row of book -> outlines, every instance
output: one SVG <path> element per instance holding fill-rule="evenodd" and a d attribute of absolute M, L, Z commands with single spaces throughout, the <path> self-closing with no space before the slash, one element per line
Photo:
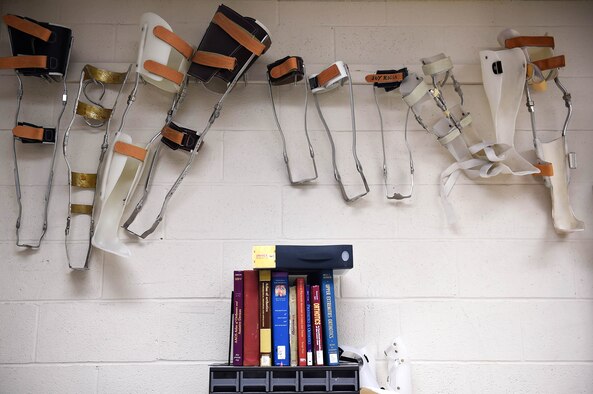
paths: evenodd
<path fill-rule="evenodd" d="M 286 272 L 266 270 L 234 271 L 234 289 L 232 299 L 232 364 L 236 366 L 285 366 L 338 365 L 338 338 L 333 274 L 332 270 L 324 270 L 304 276 L 291 276 Z"/>

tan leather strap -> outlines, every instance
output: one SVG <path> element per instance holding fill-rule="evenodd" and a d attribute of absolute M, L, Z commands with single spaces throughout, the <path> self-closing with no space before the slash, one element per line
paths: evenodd
<path fill-rule="evenodd" d="M 6 25 L 46 42 L 48 41 L 52 33 L 50 29 L 45 28 L 38 24 L 28 20 L 19 17 L 15 15 L 5 15 L 3 19 Z"/>
<path fill-rule="evenodd" d="M 211 52 L 203 51 L 197 51 L 192 59 L 192 62 L 202 65 L 210 67 L 227 69 L 228 70 L 234 70 L 236 66 L 237 62 L 236 58 L 223 55 Z"/>
<path fill-rule="evenodd" d="M 298 69 L 298 59 L 295 57 L 291 57 L 288 59 L 279 65 L 278 65 L 270 70 L 270 76 L 275 79 L 281 78 L 281 77 L 286 75 Z"/>
<path fill-rule="evenodd" d="M 404 75 L 403 77 L 403 73 L 393 73 L 389 74 L 370 74 L 365 76 L 365 78 L 366 82 L 371 83 L 388 83 L 399 82 L 403 81 Z"/>
<path fill-rule="evenodd" d="M 112 113 L 112 109 L 104 108 L 79 101 L 77 105 L 76 112 L 77 114 L 82 116 L 88 118 L 100 121 L 105 121 L 109 119 Z"/>
<path fill-rule="evenodd" d="M 336 77 L 340 75 L 340 73 L 339 68 L 334 63 L 333 65 L 324 70 L 320 73 L 318 74 L 316 78 L 317 78 L 318 86 L 324 86 L 331 80 Z"/>
<path fill-rule="evenodd" d="M 13 128 L 13 136 L 20 138 L 30 139 L 34 140 L 43 141 L 44 133 L 44 128 L 37 128 L 23 125 L 19 125 Z"/>
<path fill-rule="evenodd" d="M 542 71 L 553 69 L 560 68 L 565 66 L 565 59 L 564 55 L 559 55 L 561 56 L 556 56 L 548 58 L 535 61 L 531 62 Z"/>
<path fill-rule="evenodd" d="M 553 164 L 549 162 L 539 162 L 533 165 L 540 170 L 540 174 L 533 174 L 536 176 L 553 176 L 554 174 Z"/>
<path fill-rule="evenodd" d="M 86 188 L 96 188 L 97 174 L 83 173 L 75 172 L 71 172 L 71 185 L 75 187 Z"/>
<path fill-rule="evenodd" d="M 140 147 L 120 141 L 117 141 L 114 146 L 114 151 L 117 153 L 136 159 L 143 162 L 145 159 L 147 153 L 146 150 Z"/>
<path fill-rule="evenodd" d="M 84 68 L 84 80 L 93 79 L 93 80 L 107 84 L 119 84 L 123 83 L 126 77 L 127 73 L 123 72 L 115 72 L 98 68 L 88 64 Z"/>
<path fill-rule="evenodd" d="M 519 47 L 545 47 L 554 48 L 555 46 L 554 38 L 550 36 L 518 36 L 520 37 L 515 37 L 505 40 L 505 47 L 508 49 Z"/>
<path fill-rule="evenodd" d="M 161 132 L 161 135 L 165 138 L 179 145 L 182 145 L 184 134 L 184 133 L 178 131 L 166 125 L 167 126 L 164 126 Z"/>
<path fill-rule="evenodd" d="M 72 214 L 84 214 L 91 215 L 93 210 L 93 206 L 92 205 L 82 204 L 71 204 L 70 209 Z"/>
<path fill-rule="evenodd" d="M 152 60 L 146 60 L 144 63 L 144 68 L 148 71 L 152 73 L 162 77 L 180 86 L 183 81 L 184 75 L 181 73 L 171 68 L 160 63 L 156 62 Z"/>
<path fill-rule="evenodd" d="M 47 68 L 47 56 L 43 55 L 37 55 L 33 56 L 25 55 L 21 56 L 6 57 L 0 58 L 0 69 L 9 69 L 32 68 Z"/>
<path fill-rule="evenodd" d="M 193 53 L 193 49 L 191 45 L 190 45 L 176 34 L 164 27 L 160 25 L 154 26 L 153 32 L 154 36 L 160 39 L 175 49 L 187 59 L 189 60 Z"/>
<path fill-rule="evenodd" d="M 230 36 L 236 41 L 255 55 L 260 56 L 266 49 L 265 45 L 262 43 L 249 32 L 231 20 L 221 12 L 217 12 L 211 21 L 219 26 Z"/>

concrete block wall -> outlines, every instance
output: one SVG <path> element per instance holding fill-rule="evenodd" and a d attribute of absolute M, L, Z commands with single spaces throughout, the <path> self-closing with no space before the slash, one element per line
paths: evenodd
<path fill-rule="evenodd" d="M 32 252 L 14 247 L 16 211 L 10 132 L 14 120 L 16 81 L 9 71 L 0 73 L 0 194 L 3 207 L 0 219 L 0 393 L 207 393 L 208 363 L 226 360 L 229 300 L 233 269 L 249 269 L 251 245 L 270 243 L 353 243 L 356 268 L 338 280 L 340 342 L 355 346 L 367 345 L 379 359 L 379 373 L 385 375 L 382 350 L 394 336 L 402 336 L 409 349 L 415 393 L 593 393 L 593 164 L 593 88 L 593 3 L 565 1 L 550 2 L 408 1 L 395 2 L 281 1 L 228 1 L 238 12 L 258 18 L 270 29 L 274 45 L 249 74 L 249 84 L 236 87 L 156 234 L 141 242 L 123 235 L 135 255 L 128 260 L 96 252 L 87 273 L 68 270 L 63 243 L 67 194 L 65 163 L 58 151 L 55 182 L 50 203 L 49 228 L 41 249 Z M 355 79 L 380 67 L 407 67 L 420 73 L 419 59 L 443 51 L 452 57 L 478 130 L 486 137 L 492 135 L 492 123 L 480 79 L 478 50 L 497 46 L 496 34 L 509 25 L 526 34 L 554 34 L 558 51 L 568 58 L 561 77 L 572 94 L 575 111 L 568 142 L 580 159 L 570 187 L 574 211 L 587 225 L 586 232 L 560 237 L 552 229 L 549 192 L 537 179 L 505 176 L 477 183 L 462 177 L 450 197 L 460 219 L 457 229 L 447 226 L 438 198 L 438 174 L 452 161 L 445 151 L 411 119 L 409 136 L 417 167 L 414 199 L 398 204 L 383 198 L 379 126 L 370 86 L 355 85 L 359 155 L 372 188 L 370 195 L 355 204 L 345 205 L 332 177 L 330 147 L 312 104 L 309 109 L 309 123 L 320 175 L 318 182 L 295 188 L 288 184 L 266 87 L 262 82 L 264 65 L 288 54 L 302 55 L 312 73 L 336 59 L 349 62 Z M 197 45 L 216 7 L 217 1 L 148 0 L 144 1 L 5 0 L 0 3 L 2 14 L 13 13 L 72 26 L 75 38 L 68 86 L 71 98 L 62 125 L 62 132 L 71 113 L 79 70 L 87 62 L 123 70 L 136 56 L 139 15 L 147 10 L 160 14 L 187 40 Z M 125 128 L 137 142 L 146 142 L 161 126 L 171 97 L 144 84 Z M 21 171 L 25 204 L 29 209 L 23 225 L 26 238 L 34 235 L 45 177 L 35 164 L 48 160 L 50 147 L 18 147 L 23 159 Z M 357 175 L 351 163 L 347 88 L 320 98 L 340 151 L 338 158 L 347 183 L 357 185 Z M 294 166 L 304 174 L 307 166 L 302 135 L 302 91 L 288 87 L 277 90 L 280 119 L 288 136 Z M 406 162 L 403 141 L 405 107 L 397 93 L 380 96 L 396 180 L 405 181 Z M 27 79 L 23 119 L 46 125 L 57 118 L 59 87 Z M 198 130 L 204 125 L 217 96 L 192 83 L 177 120 Z M 560 129 L 565 111 L 558 92 L 554 90 L 536 97 L 539 125 L 547 134 Z M 152 213 L 186 158 L 182 152 L 168 153 L 161 161 L 147 210 Z M 81 139 L 71 148 L 78 165 L 89 172 L 94 166 L 92 140 L 77 122 L 73 131 Z M 521 152 L 532 148 L 528 114 L 522 105 L 518 119 L 516 143 Z M 8 34 L 3 26 L 0 35 L 0 56 L 8 55 Z M 73 238 L 81 244 L 86 234 L 78 230 Z"/>

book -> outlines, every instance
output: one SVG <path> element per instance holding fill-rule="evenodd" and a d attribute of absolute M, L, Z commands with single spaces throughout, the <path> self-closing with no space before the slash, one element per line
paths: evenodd
<path fill-rule="evenodd" d="M 339 364 L 338 333 L 337 329 L 336 308 L 333 274 L 331 270 L 324 270 L 319 274 L 320 278 L 321 303 L 322 307 L 323 323 L 322 322 L 324 343 L 324 359 L 327 365 L 333 366 Z"/>
<path fill-rule="evenodd" d="M 306 313 L 305 290 L 305 279 L 301 277 L 296 279 L 296 304 L 297 326 L 297 338 L 298 360 L 298 366 L 307 366 L 307 332 Z"/>
<path fill-rule="evenodd" d="M 305 312 L 306 316 L 306 361 L 307 361 L 306 365 L 309 366 L 313 365 L 313 349 L 312 332 L 311 309 L 311 296 L 310 285 L 305 285 L 305 296 L 306 308 Z"/>
<path fill-rule="evenodd" d="M 290 365 L 290 347 L 289 324 L 289 293 L 288 274 L 285 272 L 273 272 L 271 280 L 272 331 L 273 359 L 274 366 L 286 366 Z"/>
<path fill-rule="evenodd" d="M 289 289 L 289 322 L 290 344 L 290 366 L 298 366 L 298 354 L 297 331 L 297 297 L 296 286 L 290 286 Z"/>
<path fill-rule="evenodd" d="M 259 270 L 259 323 L 260 333 L 259 337 L 260 351 L 260 366 L 272 366 L 272 359 L 271 355 L 272 351 L 272 347 L 271 298 L 271 271 L 267 270 Z"/>
<path fill-rule="evenodd" d="M 320 366 L 324 365 L 323 352 L 322 325 L 321 298 L 320 287 L 319 285 L 311 285 L 311 298 L 312 320 L 312 335 L 313 343 L 314 365 Z"/>
<path fill-rule="evenodd" d="M 234 310 L 233 333 L 233 365 L 238 366 L 242 366 L 243 362 L 243 287 L 244 283 L 243 278 L 243 271 L 234 271 L 234 289 L 233 302 Z"/>
<path fill-rule="evenodd" d="M 285 271 L 289 271 L 292 273 L 305 273 L 315 270 L 323 269 L 344 270 L 353 268 L 353 252 L 352 245 L 314 245 L 310 246 L 290 245 L 271 245 L 266 246 L 254 246 L 252 252 L 253 269 L 273 269 Z"/>
<path fill-rule="evenodd" d="M 244 290 L 244 308 L 243 318 L 244 322 L 243 327 L 243 366 L 260 366 L 260 344 L 259 311 L 258 280 L 258 271 L 247 270 L 243 272 Z"/>

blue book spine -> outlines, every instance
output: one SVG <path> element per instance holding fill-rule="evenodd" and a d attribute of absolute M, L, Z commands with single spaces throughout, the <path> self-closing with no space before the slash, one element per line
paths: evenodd
<path fill-rule="evenodd" d="M 306 307 L 305 311 L 306 315 L 306 346 L 307 362 L 307 366 L 313 365 L 313 349 L 312 332 L 311 309 L 310 284 L 305 286 L 305 291 Z"/>
<path fill-rule="evenodd" d="M 320 281 L 322 304 L 324 347 L 324 358 L 327 364 L 331 366 L 339 364 L 338 342 L 337 322 L 336 315 L 335 296 L 333 276 L 333 272 L 330 270 L 325 270 L 320 273 Z"/>
<path fill-rule="evenodd" d="M 273 272 L 271 280 L 272 294 L 272 329 L 273 361 L 275 366 L 290 366 L 290 344 L 289 321 L 289 294 L 288 273 L 284 272 Z"/>

